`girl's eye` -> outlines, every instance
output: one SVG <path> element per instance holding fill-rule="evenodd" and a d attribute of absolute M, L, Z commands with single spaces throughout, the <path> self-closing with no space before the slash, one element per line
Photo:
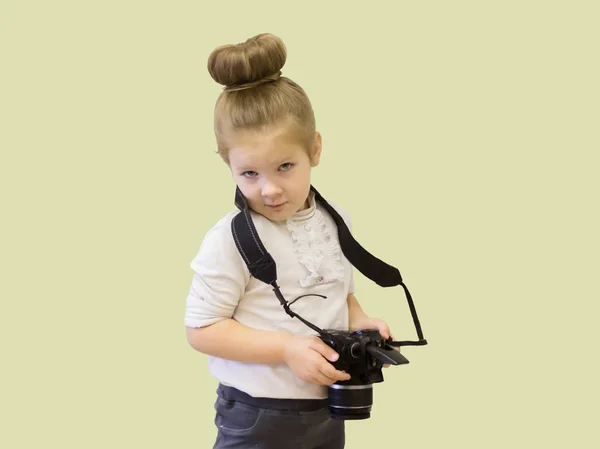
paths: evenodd
<path fill-rule="evenodd" d="M 242 176 L 246 178 L 253 178 L 257 176 L 257 172 L 253 171 L 246 171 L 242 173 Z M 281 165 L 280 165 L 279 169 L 282 171 L 288 171 L 292 168 L 294 164 L 292 163 L 285 163 Z"/>

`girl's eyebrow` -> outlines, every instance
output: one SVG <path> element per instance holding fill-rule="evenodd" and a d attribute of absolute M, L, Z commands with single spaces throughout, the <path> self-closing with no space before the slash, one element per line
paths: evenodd
<path fill-rule="evenodd" d="M 239 171 L 244 171 L 253 170 L 256 164 L 254 161 L 244 161 L 244 162 L 237 166 L 236 169 Z"/>
<path fill-rule="evenodd" d="M 286 154 L 285 157 L 280 158 L 278 164 L 276 165 L 280 165 L 282 164 L 290 161 L 290 160 L 294 159 L 294 155 L 292 154 Z"/>

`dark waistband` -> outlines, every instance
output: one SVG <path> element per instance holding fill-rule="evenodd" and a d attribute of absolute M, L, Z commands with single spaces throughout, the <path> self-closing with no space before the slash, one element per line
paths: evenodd
<path fill-rule="evenodd" d="M 295 411 L 315 411 L 328 406 L 328 399 L 294 399 L 280 398 L 254 397 L 236 388 L 219 384 L 217 390 L 217 394 L 224 399 L 230 401 L 235 401 L 260 408 L 276 410 Z"/>

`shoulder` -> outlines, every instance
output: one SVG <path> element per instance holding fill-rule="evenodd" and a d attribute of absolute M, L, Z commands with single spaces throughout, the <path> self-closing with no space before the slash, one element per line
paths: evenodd
<path fill-rule="evenodd" d="M 336 202 L 327 200 L 327 202 L 342 218 L 346 224 L 351 230 L 352 227 L 352 219 L 351 215 L 347 209 Z M 324 209 L 322 205 L 320 206 Z"/>
<path fill-rule="evenodd" d="M 202 246 L 213 245 L 226 246 L 234 243 L 231 237 L 231 223 L 236 214 L 236 211 L 231 211 L 220 219 L 205 232 L 202 242 Z"/>
<path fill-rule="evenodd" d="M 223 264 L 232 265 L 237 265 L 242 269 L 243 263 L 232 234 L 231 225 L 233 219 L 239 211 L 234 210 L 228 213 L 220 219 L 205 232 L 196 255 L 191 263 L 192 267 L 196 270 L 201 265 L 211 264 L 216 268 Z"/>
<path fill-rule="evenodd" d="M 232 227 L 232 223 L 235 217 L 241 213 L 239 209 L 235 209 L 225 215 L 221 218 L 210 228 L 205 233 L 196 256 L 192 262 L 192 267 L 196 267 L 200 264 L 212 264 L 214 268 L 218 268 L 224 264 L 231 268 L 241 270 L 248 274 L 248 268 L 237 246 L 235 236 Z M 251 219 L 257 232 L 262 240 L 269 240 L 274 232 L 273 227 L 265 217 L 250 210 Z"/>

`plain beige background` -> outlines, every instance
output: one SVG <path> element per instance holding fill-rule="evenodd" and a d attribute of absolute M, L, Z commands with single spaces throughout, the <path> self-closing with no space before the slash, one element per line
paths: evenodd
<path fill-rule="evenodd" d="M 414 297 L 429 346 L 405 349 L 410 365 L 386 370 L 386 381 L 376 386 L 372 419 L 348 424 L 348 448 L 598 448 L 598 391 L 598 249 L 598 154 L 600 143 L 599 9 L 594 1 L 373 1 L 367 2 L 201 1 L 0 1 L 0 11 L 1 347 L 1 448 L 211 448 L 214 439 L 213 408 L 215 381 L 208 374 L 205 357 L 186 345 L 183 323 L 185 300 L 192 275 L 189 265 L 208 227 L 233 208 L 233 185 L 226 167 L 213 152 L 212 109 L 221 88 L 209 77 L 205 64 L 211 50 L 221 44 L 236 43 L 261 32 L 274 32 L 286 42 L 289 55 L 283 73 L 301 84 L 312 98 L 324 144 L 323 162 L 314 173 L 313 183 L 326 197 L 351 211 L 356 237 L 367 249 L 400 269 Z M 369 313 L 386 318 L 399 339 L 416 337 L 402 288 L 382 289 L 357 274 L 358 296 Z"/>

